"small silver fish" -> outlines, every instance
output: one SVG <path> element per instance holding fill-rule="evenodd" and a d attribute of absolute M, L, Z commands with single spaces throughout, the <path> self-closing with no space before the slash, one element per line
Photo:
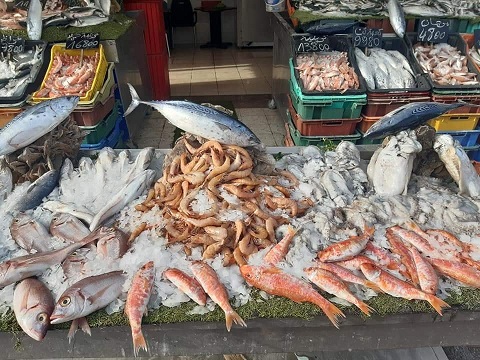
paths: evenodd
<path fill-rule="evenodd" d="M 99 239 L 97 243 L 97 252 L 105 258 L 112 259 L 118 259 L 122 257 L 126 253 L 128 249 L 128 237 L 125 233 L 118 229 L 114 229 L 113 233 Z"/>
<path fill-rule="evenodd" d="M 17 322 L 25 333 L 35 340 L 39 341 L 43 340 L 45 336 L 50 323 L 50 316 L 54 309 L 54 301 L 50 290 L 39 280 L 33 278 L 29 278 L 20 282 L 16 287 L 14 291 L 13 302 L 13 308 Z"/>

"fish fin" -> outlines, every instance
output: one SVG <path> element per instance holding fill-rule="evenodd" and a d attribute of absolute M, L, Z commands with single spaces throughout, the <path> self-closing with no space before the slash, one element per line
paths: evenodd
<path fill-rule="evenodd" d="M 375 232 L 375 227 L 373 226 L 369 226 L 365 225 L 364 230 L 364 234 L 368 235 L 369 237 L 373 237 L 373 236 Z"/>
<path fill-rule="evenodd" d="M 375 312 L 375 310 L 367 304 L 362 301 L 359 301 L 355 304 L 365 315 L 370 316 L 372 312 Z"/>
<path fill-rule="evenodd" d="M 365 284 L 366 286 L 371 289 L 378 293 L 384 293 L 384 292 L 378 285 L 371 281 L 367 280 L 366 279 Z"/>
<path fill-rule="evenodd" d="M 126 111 L 125 111 L 124 115 L 127 116 L 140 104 L 140 99 L 137 92 L 136 91 L 133 86 L 129 83 L 127 83 L 127 84 L 129 88 L 132 99 L 130 104 Z"/>
<path fill-rule="evenodd" d="M 76 333 L 79 328 L 85 333 L 91 336 L 91 331 L 87 321 L 85 317 L 80 317 L 82 318 L 74 319 L 72 322 L 67 336 L 70 344 L 73 339 Z"/>
<path fill-rule="evenodd" d="M 243 319 L 233 310 L 230 311 L 225 313 L 226 319 L 226 326 L 228 332 L 231 329 L 233 322 L 244 327 L 248 327 L 247 326 Z"/>
<path fill-rule="evenodd" d="M 442 300 L 430 294 L 425 294 L 428 295 L 426 299 L 431 305 L 433 307 L 434 307 L 437 312 L 442 316 L 442 309 L 444 308 L 448 308 L 451 306 Z"/>
<path fill-rule="evenodd" d="M 87 320 L 85 317 L 84 317 L 77 319 L 77 323 L 79 327 L 82 331 L 90 336 L 91 336 L 91 330 Z"/>
<path fill-rule="evenodd" d="M 146 341 L 141 330 L 135 331 L 135 335 L 132 331 L 133 344 L 134 348 L 134 353 L 135 357 L 137 357 L 140 349 L 142 349 L 147 352 L 147 346 Z"/>
<path fill-rule="evenodd" d="M 339 329 L 339 318 L 341 317 L 345 317 L 344 313 L 333 304 L 329 302 L 328 301 L 328 305 L 324 306 L 321 307 L 325 314 L 336 328 Z"/>

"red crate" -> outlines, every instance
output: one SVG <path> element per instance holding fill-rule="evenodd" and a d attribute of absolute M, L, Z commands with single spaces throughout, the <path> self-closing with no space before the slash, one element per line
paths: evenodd
<path fill-rule="evenodd" d="M 384 34 L 385 33 L 394 33 L 394 31 L 388 18 L 385 18 L 381 19 L 368 19 L 367 22 L 366 26 L 369 28 L 378 28 L 383 29 Z M 406 19 L 406 32 L 414 32 L 415 30 L 415 24 L 416 20 L 414 19 Z"/>
<path fill-rule="evenodd" d="M 375 101 L 371 97 L 367 97 L 367 104 L 362 111 L 362 115 L 369 117 L 379 117 L 383 116 L 392 111 L 400 107 L 410 103 L 419 102 L 426 102 L 430 101 L 430 96 L 420 97 L 411 97 L 408 96 L 404 97 L 387 97 L 380 100 L 378 97 Z"/>
<path fill-rule="evenodd" d="M 454 103 L 461 101 L 472 104 L 479 105 L 479 106 L 466 105 L 452 110 L 444 114 L 476 114 L 480 113 L 480 95 L 441 95 L 432 93 L 432 101 L 449 104 Z"/>
<path fill-rule="evenodd" d="M 144 31 L 144 36 L 146 48 L 146 55 L 156 54 L 160 54 L 166 51 L 165 27 L 164 23 L 163 4 L 163 0 L 146 0 L 138 1 L 127 0 L 123 2 L 125 11 L 143 10 L 145 15 L 145 21 L 146 23 Z"/>
<path fill-rule="evenodd" d="M 461 34 L 462 37 L 467 45 L 467 54 L 468 54 L 471 47 L 473 46 L 474 42 L 474 34 Z M 476 67 L 480 72 L 480 65 L 478 65 L 472 58 L 472 62 Z"/>
<path fill-rule="evenodd" d="M 152 85 L 152 91 L 153 99 L 158 100 L 164 100 L 169 98 L 170 94 L 169 75 L 168 66 L 165 66 L 165 63 L 168 62 L 168 54 L 162 54 L 160 55 L 148 55 L 147 59 L 149 70 L 150 78 Z"/>
<path fill-rule="evenodd" d="M 304 136 L 338 136 L 354 134 L 357 123 L 359 123 L 361 119 L 360 118 L 348 119 L 340 119 L 304 120 L 295 110 L 289 94 L 288 97 L 290 115 L 297 130 Z"/>
<path fill-rule="evenodd" d="M 358 130 L 360 130 L 363 134 L 367 132 L 367 131 L 374 123 L 378 121 L 381 117 L 374 117 L 362 116 L 361 122 L 359 123 Z"/>
<path fill-rule="evenodd" d="M 286 122 L 285 125 L 285 130 L 284 145 L 287 147 L 294 147 L 295 145 L 291 136 L 290 131 L 289 125 Z"/>

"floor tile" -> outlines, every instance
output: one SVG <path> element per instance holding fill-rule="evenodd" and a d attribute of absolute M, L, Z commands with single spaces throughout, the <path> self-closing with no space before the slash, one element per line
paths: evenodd
<path fill-rule="evenodd" d="M 252 116 L 263 116 L 264 114 L 263 109 L 259 108 L 236 108 L 236 111 L 239 117 L 244 118 L 248 118 Z"/>

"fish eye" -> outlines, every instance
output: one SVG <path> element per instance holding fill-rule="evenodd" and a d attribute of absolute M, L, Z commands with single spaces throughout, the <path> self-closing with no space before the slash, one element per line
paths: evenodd
<path fill-rule="evenodd" d="M 67 306 L 69 305 L 71 301 L 70 297 L 67 296 L 67 297 L 62 298 L 60 301 L 60 305 L 63 307 Z"/>
<path fill-rule="evenodd" d="M 48 318 L 46 313 L 40 313 L 39 315 L 38 313 L 37 320 L 37 321 L 41 322 L 45 322 L 46 319 L 47 321 L 47 317 Z"/>

